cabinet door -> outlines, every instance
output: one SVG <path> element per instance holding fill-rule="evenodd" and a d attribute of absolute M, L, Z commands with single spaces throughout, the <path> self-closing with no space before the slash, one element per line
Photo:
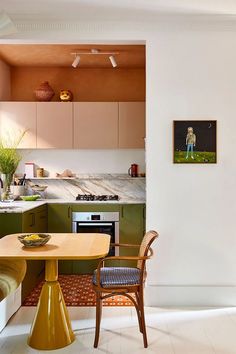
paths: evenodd
<path fill-rule="evenodd" d="M 79 102 L 74 104 L 74 148 L 89 149 L 111 149 L 118 148 L 118 103 L 114 102 Z"/>
<path fill-rule="evenodd" d="M 22 214 L 20 213 L 0 213 L 0 238 L 1 238 L 9 234 L 18 233 L 20 233 L 22 230 Z"/>
<path fill-rule="evenodd" d="M 23 225 L 22 223 L 23 232 L 32 233 L 42 233 L 47 232 L 47 207 L 45 206 L 41 206 L 37 208 L 35 208 L 27 212 L 23 213 Z"/>
<path fill-rule="evenodd" d="M 71 217 L 71 208 L 70 204 L 48 204 L 48 232 L 57 233 L 70 233 L 72 229 L 71 222 L 72 224 Z M 59 274 L 73 274 L 73 260 L 61 260 L 58 262 Z"/>
<path fill-rule="evenodd" d="M 72 229 L 71 212 L 71 208 L 70 204 L 48 204 L 48 232 L 57 233 L 70 233 Z"/>
<path fill-rule="evenodd" d="M 23 232 L 32 233 L 42 233 L 47 232 L 47 206 L 41 206 L 31 210 L 27 212 L 23 213 L 23 217 L 22 230 Z M 44 275 L 44 260 L 27 260 L 27 271 L 24 279 L 22 285 L 22 302 L 26 297 L 37 284 L 43 279 Z"/>
<path fill-rule="evenodd" d="M 126 205 L 122 205 L 121 209 L 120 228 L 120 243 L 141 244 L 144 235 L 145 223 L 145 204 L 128 204 Z M 138 255 L 138 249 L 122 248 L 120 250 L 120 255 Z M 126 261 L 121 263 L 127 266 L 134 266 L 135 264 L 131 262 Z"/>
<path fill-rule="evenodd" d="M 120 226 L 120 243 L 125 243 L 140 244 L 143 238 L 144 234 L 145 224 L 144 226 L 145 220 L 145 205 L 143 204 L 124 204 L 126 205 L 122 205 L 121 209 Z"/>
<path fill-rule="evenodd" d="M 47 232 L 47 212 L 46 208 L 43 210 L 39 211 L 35 213 L 35 221 L 36 225 L 35 227 L 37 231 L 35 232 L 43 232 L 41 233 Z"/>
<path fill-rule="evenodd" d="M 144 148 L 145 128 L 145 102 L 119 102 L 119 148 Z"/>
<path fill-rule="evenodd" d="M 22 231 L 26 233 L 34 233 L 36 232 L 35 227 L 36 223 L 35 212 L 33 211 L 28 211 L 23 214 L 23 229 Z"/>
<path fill-rule="evenodd" d="M 37 110 L 37 148 L 46 148 L 71 149 L 73 146 L 72 141 L 73 137 L 72 128 L 73 127 L 72 120 L 72 102 L 41 102 L 36 104 Z"/>
<path fill-rule="evenodd" d="M 36 103 L 32 102 L 0 102 L 0 122 L 1 136 L 6 138 L 10 135 L 11 139 L 16 140 L 20 137 L 23 132 L 25 133 L 18 147 L 19 148 L 36 148 Z"/>

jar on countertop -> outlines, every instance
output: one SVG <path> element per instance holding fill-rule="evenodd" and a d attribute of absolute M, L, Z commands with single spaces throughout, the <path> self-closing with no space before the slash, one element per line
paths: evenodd
<path fill-rule="evenodd" d="M 44 177 L 44 168 L 37 168 L 36 173 L 36 177 L 41 177 L 39 178 Z"/>

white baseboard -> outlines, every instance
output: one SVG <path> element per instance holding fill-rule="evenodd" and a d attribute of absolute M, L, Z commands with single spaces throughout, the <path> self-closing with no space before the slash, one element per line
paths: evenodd
<path fill-rule="evenodd" d="M 150 284 L 145 287 L 145 306 L 168 307 L 174 307 L 179 306 L 183 307 L 194 306 L 212 307 L 219 306 L 236 306 L 236 286 L 231 285 L 227 286 L 202 286 L 198 285 L 194 286 L 187 286 L 183 285 L 179 286 L 163 285 L 150 285 Z"/>

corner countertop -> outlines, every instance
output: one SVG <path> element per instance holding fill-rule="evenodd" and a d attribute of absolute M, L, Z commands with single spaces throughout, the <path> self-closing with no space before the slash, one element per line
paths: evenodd
<path fill-rule="evenodd" d="M 4 202 L 0 202 L 0 214 L 3 213 L 23 213 L 43 205 L 52 204 L 102 204 L 115 204 L 113 205 L 122 204 L 145 204 L 145 200 L 137 199 L 130 200 L 121 199 L 118 201 L 78 201 L 74 200 L 56 199 L 43 199 L 45 200 L 29 201 L 22 201 Z"/>

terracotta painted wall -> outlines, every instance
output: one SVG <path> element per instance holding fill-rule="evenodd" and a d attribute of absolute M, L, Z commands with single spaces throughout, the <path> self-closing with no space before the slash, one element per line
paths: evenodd
<path fill-rule="evenodd" d="M 73 93 L 74 97 L 74 101 L 145 101 L 145 70 L 141 68 L 135 69 L 84 69 L 62 68 L 18 67 L 12 67 L 11 72 L 12 95 L 10 100 L 17 101 L 35 101 L 34 90 L 44 81 L 48 81 L 55 92 L 54 101 L 59 101 L 59 93 L 61 89 L 70 89 Z"/>
<path fill-rule="evenodd" d="M 10 100 L 11 96 L 11 73 L 10 68 L 6 63 L 1 60 L 0 61 L 0 100 L 2 101 L 6 101 Z"/>

